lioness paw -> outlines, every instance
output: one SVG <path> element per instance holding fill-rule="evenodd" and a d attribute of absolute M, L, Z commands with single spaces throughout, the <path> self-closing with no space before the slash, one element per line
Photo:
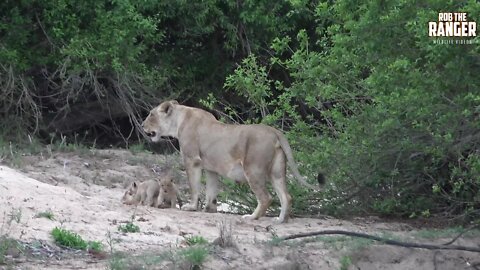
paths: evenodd
<path fill-rule="evenodd" d="M 274 219 L 274 223 L 277 224 L 287 223 L 288 220 L 284 218 L 276 217 Z"/>
<path fill-rule="evenodd" d="M 242 218 L 245 219 L 249 220 L 253 220 L 257 219 L 254 215 L 250 215 L 246 214 L 248 215 L 243 215 Z"/>
<path fill-rule="evenodd" d="M 182 206 L 181 210 L 188 211 L 197 211 L 198 209 L 198 205 L 196 205 L 188 203 L 188 204 Z"/>
<path fill-rule="evenodd" d="M 203 211 L 209 213 L 217 213 L 217 206 L 215 205 L 209 205 L 211 206 L 206 206 Z"/>

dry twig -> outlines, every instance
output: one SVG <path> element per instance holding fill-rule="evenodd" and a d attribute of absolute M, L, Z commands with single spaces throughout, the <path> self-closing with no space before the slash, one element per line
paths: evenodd
<path fill-rule="evenodd" d="M 429 244 L 406 242 L 398 241 L 367 234 L 348 231 L 338 230 L 322 230 L 324 231 L 319 231 L 307 233 L 303 233 L 282 237 L 279 239 L 284 240 L 288 240 L 300 238 L 307 237 L 322 235 L 333 235 L 331 234 L 345 235 L 353 237 L 359 237 L 381 242 L 385 244 L 393 245 L 398 246 L 409 248 L 418 248 L 434 250 L 459 250 L 472 252 L 476 252 L 480 253 L 480 247 L 471 247 L 455 245 L 445 245 Z"/>

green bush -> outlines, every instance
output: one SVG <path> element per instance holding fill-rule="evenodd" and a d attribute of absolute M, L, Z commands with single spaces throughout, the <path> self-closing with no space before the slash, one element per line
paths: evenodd
<path fill-rule="evenodd" d="M 127 222 L 129 223 L 119 225 L 118 228 L 119 231 L 125 233 L 135 233 L 140 231 L 140 229 L 138 225 L 136 225 L 132 222 Z"/>
<path fill-rule="evenodd" d="M 294 214 L 315 214 L 320 212 L 334 214 L 374 213 L 383 215 L 409 217 L 442 215 L 457 221 L 466 221 L 480 217 L 480 134 L 480 68 L 478 64 L 479 37 L 470 44 L 434 44 L 428 33 L 427 23 L 438 19 L 438 11 L 467 11 L 470 21 L 480 17 L 480 6 L 475 0 L 461 1 L 358 1 L 353 4 L 351 0 L 327 1 L 206 1 L 195 3 L 180 1 L 87 1 L 73 5 L 66 0 L 27 1 L 2 1 L 0 5 L 0 59 L 0 119 L 0 159 L 20 163 L 19 155 L 37 152 L 40 144 L 35 135 L 47 143 L 60 139 L 65 149 L 76 149 L 78 131 L 95 144 L 98 138 L 121 136 L 126 146 L 134 138 L 142 119 L 151 107 L 167 97 L 176 97 L 188 104 L 200 104 L 220 113 L 221 120 L 242 123 L 262 123 L 275 126 L 285 131 L 302 173 L 313 183 L 319 171 L 326 174 L 328 181 L 322 193 L 308 192 L 293 181 L 288 184 L 292 194 Z M 236 201 L 239 212 L 251 212 L 257 203 L 247 187 L 233 184 L 222 196 L 222 200 Z"/>
<path fill-rule="evenodd" d="M 43 211 L 45 212 L 40 212 L 35 215 L 36 218 L 45 218 L 51 220 L 55 220 L 54 214 L 50 211 Z"/>
<path fill-rule="evenodd" d="M 100 241 L 86 241 L 78 234 L 63 228 L 56 227 L 51 231 L 51 235 L 52 235 L 56 243 L 62 246 L 67 247 L 74 248 L 72 249 L 86 250 L 90 249 L 96 251 L 100 251 L 104 248 Z"/>
<path fill-rule="evenodd" d="M 87 241 L 83 240 L 81 236 L 76 233 L 70 231 L 62 228 L 55 227 L 52 231 L 51 234 L 57 244 L 67 247 L 70 247 L 75 249 L 79 249 L 83 250 L 87 248 Z"/>
<path fill-rule="evenodd" d="M 9 256 L 11 260 L 10 252 L 11 253 L 24 252 L 24 247 L 16 240 L 10 238 L 4 235 L 0 235 L 0 265 L 5 264 L 9 263 L 8 262 Z"/>
<path fill-rule="evenodd" d="M 184 250 L 179 251 L 179 255 L 192 265 L 192 269 L 194 269 L 200 267 L 204 262 L 208 256 L 210 250 L 206 247 L 201 245 L 200 246 L 196 245 L 191 247 L 183 249 Z"/>
<path fill-rule="evenodd" d="M 314 10 L 318 25 L 313 33 L 310 28 L 299 32 L 295 38 L 277 38 L 270 48 L 275 52 L 266 60 L 252 56 L 243 61 L 236 71 L 227 78 L 225 86 L 246 97 L 256 114 L 263 116 L 255 121 L 278 126 L 285 130 L 302 171 L 314 184 L 316 173 L 323 171 L 327 175 L 328 183 L 321 194 L 302 191 L 290 185 L 290 189 L 294 198 L 294 213 L 326 212 L 333 214 L 361 213 L 368 212 L 391 216 L 418 216 L 447 215 L 461 221 L 480 217 L 480 155 L 478 151 L 480 123 L 480 77 L 476 76 L 480 70 L 475 56 L 480 48 L 480 44 L 444 46 L 434 44 L 427 34 L 427 22 L 435 20 L 440 10 L 465 10 L 470 18 L 479 17 L 480 7 L 474 1 L 443 3 L 428 1 L 421 5 L 413 1 L 385 1 L 381 4 L 366 1 L 353 6 L 346 1 L 337 1 L 330 3 L 319 3 Z M 278 77 L 279 70 L 287 75 Z M 252 205 L 248 200 L 243 200 L 243 204 Z"/>
<path fill-rule="evenodd" d="M 204 237 L 200 236 L 190 236 L 185 238 L 187 245 L 191 246 L 198 245 L 203 245 L 208 244 L 208 242 Z"/>

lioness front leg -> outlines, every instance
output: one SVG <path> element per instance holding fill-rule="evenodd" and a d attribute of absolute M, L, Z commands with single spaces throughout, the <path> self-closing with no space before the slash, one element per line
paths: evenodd
<path fill-rule="evenodd" d="M 200 166 L 200 160 L 201 159 L 197 158 L 192 160 L 188 159 L 185 160 L 185 163 L 187 171 L 187 175 L 189 180 L 191 197 L 190 203 L 183 205 L 181 209 L 188 211 L 197 211 L 198 209 L 199 195 L 201 186 L 200 185 L 201 174 L 202 170 Z"/>
<path fill-rule="evenodd" d="M 217 211 L 217 206 L 218 184 L 218 174 L 214 172 L 205 170 L 206 180 L 206 204 L 204 210 L 206 212 L 216 213 Z"/>

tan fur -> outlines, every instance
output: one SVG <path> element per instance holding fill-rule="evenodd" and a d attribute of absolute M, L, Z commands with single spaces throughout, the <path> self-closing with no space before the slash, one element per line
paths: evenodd
<path fill-rule="evenodd" d="M 170 175 L 163 177 L 160 181 L 160 190 L 157 202 L 156 203 L 156 207 L 163 208 L 176 208 L 178 190 Z M 180 205 L 181 207 L 181 201 L 179 201 Z"/>
<path fill-rule="evenodd" d="M 263 125 L 232 125 L 221 123 L 210 113 L 200 109 L 180 105 L 175 101 L 165 101 L 152 110 L 142 125 L 145 133 L 156 143 L 163 135 L 178 138 L 181 152 L 186 168 L 191 190 L 191 200 L 189 204 L 182 206 L 183 210 L 195 211 L 198 207 L 198 202 L 201 186 L 200 180 L 203 169 L 206 173 L 206 202 L 205 211 L 216 212 L 216 198 L 218 194 L 218 176 L 221 175 L 239 182 L 247 182 L 256 196 L 258 204 L 254 212 L 245 218 L 257 219 L 264 215 L 272 200 L 271 196 L 266 187 L 266 181 L 270 180 L 281 202 L 280 222 L 286 222 L 289 217 L 291 205 L 291 199 L 286 186 L 286 166 L 287 162 L 296 178 L 302 183 L 310 187 L 299 173 L 293 158 L 291 149 L 283 134 L 279 131 L 271 127 Z"/>
<path fill-rule="evenodd" d="M 129 205 L 139 205 L 156 206 L 157 199 L 159 194 L 160 186 L 157 180 L 150 180 L 140 183 L 136 182 L 136 181 L 130 184 L 129 187 L 122 198 L 122 203 Z"/>

